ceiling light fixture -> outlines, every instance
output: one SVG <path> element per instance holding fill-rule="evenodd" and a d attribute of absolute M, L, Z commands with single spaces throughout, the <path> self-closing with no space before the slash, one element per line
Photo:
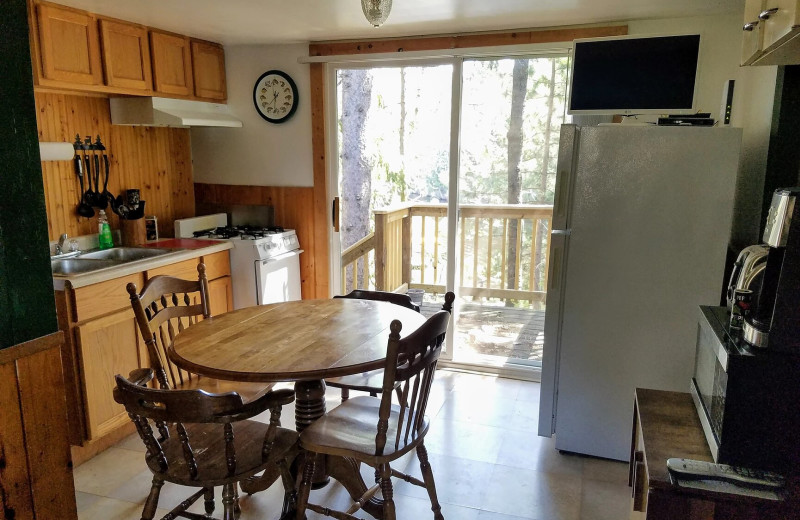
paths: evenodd
<path fill-rule="evenodd" d="M 384 23 L 389 16 L 392 5 L 392 0 L 361 0 L 362 11 L 369 23 L 376 27 L 378 27 Z"/>

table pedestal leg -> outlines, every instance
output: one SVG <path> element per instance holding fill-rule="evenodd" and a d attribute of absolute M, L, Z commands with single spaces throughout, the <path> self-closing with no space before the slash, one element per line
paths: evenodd
<path fill-rule="evenodd" d="M 295 412 L 296 430 L 299 433 L 325 414 L 326 410 L 325 395 L 326 386 L 323 380 L 310 380 L 308 381 L 299 381 L 295 383 Z M 326 462 L 324 457 L 319 457 L 317 461 L 313 480 L 312 489 L 318 489 L 328 484 L 330 480 L 328 474 Z"/>

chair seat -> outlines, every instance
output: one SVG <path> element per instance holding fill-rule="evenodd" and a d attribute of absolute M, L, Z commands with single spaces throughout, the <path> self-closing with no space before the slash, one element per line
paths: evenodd
<path fill-rule="evenodd" d="M 325 379 L 326 384 L 332 387 L 349 389 L 377 394 L 382 392 L 382 386 L 384 373 L 382 369 L 371 371 L 353 375 Z"/>
<path fill-rule="evenodd" d="M 232 475 L 228 474 L 226 459 L 226 449 L 224 438 L 220 433 L 221 425 L 212 423 L 189 424 L 185 425 L 194 453 L 204 455 L 199 457 L 197 479 L 191 479 L 178 434 L 171 427 L 170 438 L 161 443 L 166 460 L 172 461 L 165 473 L 161 472 L 154 457 L 146 457 L 148 466 L 154 474 L 167 481 L 182 485 L 200 487 L 216 486 L 231 482 L 242 480 L 257 473 L 285 456 L 297 439 L 296 432 L 283 428 L 278 428 L 274 444 L 267 461 L 262 456 L 263 440 L 269 425 L 258 421 L 246 420 L 233 423 L 236 463 L 236 468 Z"/>
<path fill-rule="evenodd" d="M 359 396 L 346 401 L 316 421 L 300 434 L 300 447 L 313 452 L 356 458 L 374 465 L 397 459 L 421 442 L 429 428 L 429 418 L 424 416 L 421 428 L 406 438 L 401 438 L 397 444 L 396 439 L 400 409 L 399 405 L 392 405 L 388 422 L 387 440 L 383 455 L 376 455 L 376 431 L 375 426 L 378 420 L 381 400 L 366 396 Z M 409 420 L 407 410 L 403 419 L 404 423 Z"/>
<path fill-rule="evenodd" d="M 241 396 L 244 403 L 247 404 L 257 400 L 265 395 L 273 388 L 274 384 L 268 383 L 248 383 L 220 380 L 207 377 L 202 377 L 194 376 L 191 380 L 186 380 L 181 384 L 176 386 L 174 390 L 190 390 L 201 389 L 207 392 L 216 394 L 232 392 L 236 392 Z"/>

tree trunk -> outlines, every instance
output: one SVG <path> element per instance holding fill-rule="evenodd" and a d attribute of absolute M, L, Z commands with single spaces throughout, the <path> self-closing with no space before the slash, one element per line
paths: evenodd
<path fill-rule="evenodd" d="M 365 153 L 365 123 L 371 102 L 372 78 L 368 70 L 360 69 L 342 70 L 341 76 L 342 102 L 341 127 L 342 131 L 341 158 L 342 169 L 341 188 L 341 234 L 342 248 L 345 249 L 369 234 L 371 190 L 371 164 Z M 352 269 L 347 269 L 345 286 L 347 290 L 355 288 Z M 358 279 L 364 280 L 365 267 L 361 261 L 358 266 Z"/>
<path fill-rule="evenodd" d="M 544 132 L 544 140 L 543 155 L 539 191 L 537 198 L 537 202 L 543 201 L 547 190 L 548 171 L 550 160 L 550 151 L 552 124 L 554 106 L 556 71 L 556 60 L 551 60 L 551 73 L 549 87 L 549 93 L 547 105 L 547 117 Z M 543 242 L 548 233 L 549 229 L 545 229 L 544 226 L 540 226 L 535 238 L 536 244 L 534 262 L 536 277 L 536 286 L 531 279 L 531 290 L 535 291 L 539 289 L 543 278 L 541 269 L 543 268 L 543 258 L 546 253 L 546 248 L 541 247 Z"/>
<path fill-rule="evenodd" d="M 526 59 L 517 59 L 514 64 L 513 71 L 510 118 L 507 137 L 508 147 L 508 196 L 507 200 L 508 204 L 519 204 L 520 200 L 521 183 L 519 166 L 521 158 L 523 134 L 522 129 L 524 105 L 527 92 L 528 68 L 530 62 Z M 510 220 L 509 225 L 507 252 L 507 289 L 516 289 L 518 272 L 516 264 L 517 246 L 517 236 L 520 231 L 516 220 Z M 506 305 L 511 305 L 507 300 Z"/>

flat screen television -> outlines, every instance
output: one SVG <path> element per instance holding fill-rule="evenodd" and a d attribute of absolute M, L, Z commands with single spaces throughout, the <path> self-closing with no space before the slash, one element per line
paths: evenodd
<path fill-rule="evenodd" d="M 573 45 L 570 95 L 568 114 L 647 114 L 690 113 L 695 111 L 695 91 L 700 41 L 700 34 L 687 35 L 605 38 L 575 40 Z"/>

